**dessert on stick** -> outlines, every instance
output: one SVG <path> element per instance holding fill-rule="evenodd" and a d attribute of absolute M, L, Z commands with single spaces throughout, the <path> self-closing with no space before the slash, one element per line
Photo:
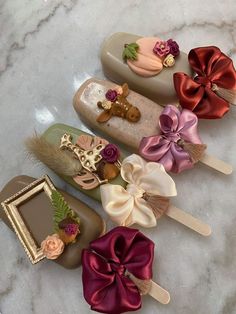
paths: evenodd
<path fill-rule="evenodd" d="M 183 72 L 192 75 L 192 70 L 188 63 L 187 56 L 184 52 L 180 51 L 178 43 L 173 39 L 164 40 L 156 37 L 142 37 L 137 35 L 125 33 L 115 33 L 104 41 L 101 52 L 101 61 L 104 73 L 107 78 L 119 84 L 127 82 L 131 89 L 145 96 L 162 105 L 179 102 L 175 91 L 173 81 L 173 74 L 176 72 Z"/>
<path fill-rule="evenodd" d="M 171 171 L 177 173 L 193 167 L 195 163 L 199 161 L 225 174 L 232 174 L 232 166 L 208 154 L 206 149 L 206 145 L 202 143 L 197 130 L 198 121 L 197 117 L 194 113 L 187 109 L 182 110 L 173 105 L 168 105 L 164 108 L 143 96 L 136 93 L 130 90 L 126 97 L 126 101 L 134 108 L 136 108 L 134 117 L 139 113 L 139 119 L 134 121 L 126 118 L 126 114 L 113 116 L 101 121 L 100 118 L 108 109 L 101 109 L 98 103 L 108 103 L 112 106 L 118 102 L 120 105 L 118 97 L 120 90 L 124 88 L 127 92 L 127 83 L 120 86 L 109 81 L 92 78 L 83 83 L 74 96 L 73 106 L 80 117 L 91 129 L 101 133 L 109 138 L 124 145 L 133 152 L 138 153 L 147 160 L 152 161 L 156 161 L 162 163 L 167 171 Z M 109 101 L 109 96 L 113 93 L 113 99 Z M 124 112 L 127 112 L 124 107 Z"/>
<path fill-rule="evenodd" d="M 69 269 L 75 268 L 81 265 L 81 254 L 83 249 L 88 247 L 90 242 L 105 233 L 105 224 L 102 218 L 93 210 L 78 199 L 67 193 L 56 188 L 48 176 L 44 176 L 37 180 L 28 176 L 22 175 L 14 178 L 9 182 L 5 186 L 0 193 L 0 203 L 1 201 L 0 217 L 9 228 L 15 232 L 23 246 L 31 262 L 34 264 L 45 258 L 53 260 L 60 265 Z"/>
<path fill-rule="evenodd" d="M 111 219 L 119 225 L 130 226 L 134 224 L 138 224 L 148 228 L 156 226 L 157 220 L 165 214 L 204 236 L 210 235 L 211 229 L 208 225 L 172 205 L 169 199 L 177 195 L 175 184 L 171 177 L 167 174 L 164 168 L 161 164 L 154 162 L 148 162 L 136 154 L 131 155 L 127 157 L 127 153 L 121 151 L 119 147 L 99 137 L 90 135 L 71 127 L 65 125 L 57 124 L 52 126 L 41 136 L 35 136 L 27 140 L 26 144 L 29 151 L 34 158 L 44 163 L 79 190 L 95 199 L 102 201 L 104 209 L 109 215 Z M 72 168 L 72 172 L 67 171 Z M 62 156 L 66 155 L 66 159 Z"/>

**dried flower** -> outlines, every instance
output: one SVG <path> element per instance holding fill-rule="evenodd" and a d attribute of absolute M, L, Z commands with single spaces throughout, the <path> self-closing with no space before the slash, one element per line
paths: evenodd
<path fill-rule="evenodd" d="M 78 234 L 78 230 L 79 228 L 78 224 L 74 223 L 71 223 L 67 224 L 64 230 L 67 235 L 76 235 Z"/>
<path fill-rule="evenodd" d="M 58 224 L 59 230 L 58 232 L 61 239 L 65 244 L 70 244 L 68 243 L 74 242 L 77 236 L 80 232 L 79 226 L 78 222 L 75 219 L 68 217 L 64 219 Z"/>
<path fill-rule="evenodd" d="M 166 67 L 171 67 L 175 64 L 175 60 L 173 55 L 172 54 L 168 54 L 165 59 L 164 58 L 163 65 Z"/>
<path fill-rule="evenodd" d="M 109 89 L 106 93 L 105 95 L 107 100 L 110 100 L 108 101 L 114 102 L 117 98 L 117 91 L 115 90 Z"/>
<path fill-rule="evenodd" d="M 112 102 L 108 100 L 103 100 L 102 103 L 102 108 L 105 110 L 110 110 L 112 106 Z"/>
<path fill-rule="evenodd" d="M 164 57 L 165 56 L 170 52 L 170 48 L 167 42 L 165 41 L 157 41 L 153 49 L 153 52 L 160 57 Z"/>
<path fill-rule="evenodd" d="M 59 257 L 62 253 L 64 249 L 64 244 L 62 240 L 60 238 L 58 234 L 54 234 L 49 236 L 43 241 L 42 240 L 41 247 L 43 252 L 47 259 L 55 259 Z"/>
<path fill-rule="evenodd" d="M 175 41 L 171 39 L 170 38 L 167 42 L 168 45 L 170 49 L 169 53 L 173 55 L 175 57 L 177 57 L 179 54 L 180 53 L 179 46 L 176 41 Z"/>
<path fill-rule="evenodd" d="M 101 155 L 105 161 L 106 160 L 109 163 L 115 163 L 118 159 L 120 154 L 119 150 L 117 146 L 113 144 L 107 144 L 104 149 L 101 151 Z"/>

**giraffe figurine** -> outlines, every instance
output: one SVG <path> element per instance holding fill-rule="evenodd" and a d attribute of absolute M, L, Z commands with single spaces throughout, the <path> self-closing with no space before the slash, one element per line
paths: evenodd
<path fill-rule="evenodd" d="M 65 133 L 61 138 L 60 149 L 66 149 L 72 152 L 73 152 L 75 158 L 78 159 L 81 163 L 82 167 L 90 172 L 94 172 L 98 170 L 97 169 L 96 164 L 100 162 L 102 158 L 100 152 L 104 149 L 105 145 L 106 144 L 99 144 L 94 147 L 94 148 L 87 150 L 85 150 L 79 147 L 79 146 L 72 143 L 72 136 L 69 134 Z"/>

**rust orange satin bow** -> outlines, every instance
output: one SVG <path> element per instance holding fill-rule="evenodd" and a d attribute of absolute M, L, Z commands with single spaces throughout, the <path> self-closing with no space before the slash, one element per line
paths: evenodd
<path fill-rule="evenodd" d="M 187 74 L 180 72 L 174 74 L 174 84 L 179 100 L 181 106 L 194 112 L 199 118 L 212 119 L 221 118 L 229 109 L 229 103 L 224 96 L 219 96 L 218 90 L 219 88 L 229 92 L 235 94 L 236 90 L 236 72 L 232 60 L 228 57 L 218 48 L 213 46 L 203 47 L 192 49 L 189 53 L 188 57 L 190 65 L 196 74 L 194 78 L 189 77 Z"/>

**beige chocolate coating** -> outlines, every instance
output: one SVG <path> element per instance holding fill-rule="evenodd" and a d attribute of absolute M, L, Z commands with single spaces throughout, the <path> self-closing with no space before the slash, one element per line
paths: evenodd
<path fill-rule="evenodd" d="M 151 135 L 158 134 L 160 130 L 158 125 L 159 117 L 163 109 L 162 107 L 147 98 L 136 93 L 137 92 L 130 91 L 127 98 L 130 103 L 141 111 L 141 117 L 139 121 L 135 123 L 130 122 L 122 118 L 113 116 L 110 120 L 104 123 L 100 123 L 96 121 L 97 116 L 101 113 L 101 109 L 98 109 L 97 102 L 103 100 L 108 89 L 114 89 L 117 85 L 109 81 L 96 79 L 92 78 L 83 83 L 75 95 L 73 104 L 76 111 L 84 122 L 92 129 L 98 131 L 123 144 L 136 153 L 140 142 L 143 137 Z"/>
<path fill-rule="evenodd" d="M 145 96 L 162 105 L 179 102 L 174 88 L 173 79 L 173 74 L 176 72 L 183 72 L 189 75 L 192 75 L 192 71 L 189 66 L 187 54 L 181 51 L 179 56 L 175 58 L 175 64 L 173 67 L 165 68 L 156 76 L 146 78 L 138 75 L 132 71 L 123 59 L 122 54 L 125 44 L 134 42 L 141 37 L 136 35 L 119 32 L 121 33 L 116 33 L 106 39 L 102 47 L 101 54 L 101 60 L 105 76 L 111 80 L 119 84 L 127 83 L 131 89 Z"/>
<path fill-rule="evenodd" d="M 64 267 L 70 269 L 75 268 L 81 265 L 81 255 L 82 249 L 88 247 L 89 243 L 100 236 L 105 230 L 104 222 L 98 214 L 79 200 L 67 193 L 59 190 L 62 194 L 69 205 L 79 216 L 81 220 L 80 228 L 81 232 L 76 243 L 68 245 L 60 257 L 54 261 Z M 53 233 L 53 208 L 48 198 L 44 193 L 41 193 L 21 206 L 19 209 L 26 224 L 38 245 L 49 235 Z M 22 175 L 14 178 L 8 183 L 6 185 L 0 193 L 0 203 L 4 201 L 11 196 L 22 189 L 35 180 L 34 178 Z M 13 231 L 13 228 L 6 215 L 2 207 L 0 205 L 0 217 L 9 228 Z"/>

